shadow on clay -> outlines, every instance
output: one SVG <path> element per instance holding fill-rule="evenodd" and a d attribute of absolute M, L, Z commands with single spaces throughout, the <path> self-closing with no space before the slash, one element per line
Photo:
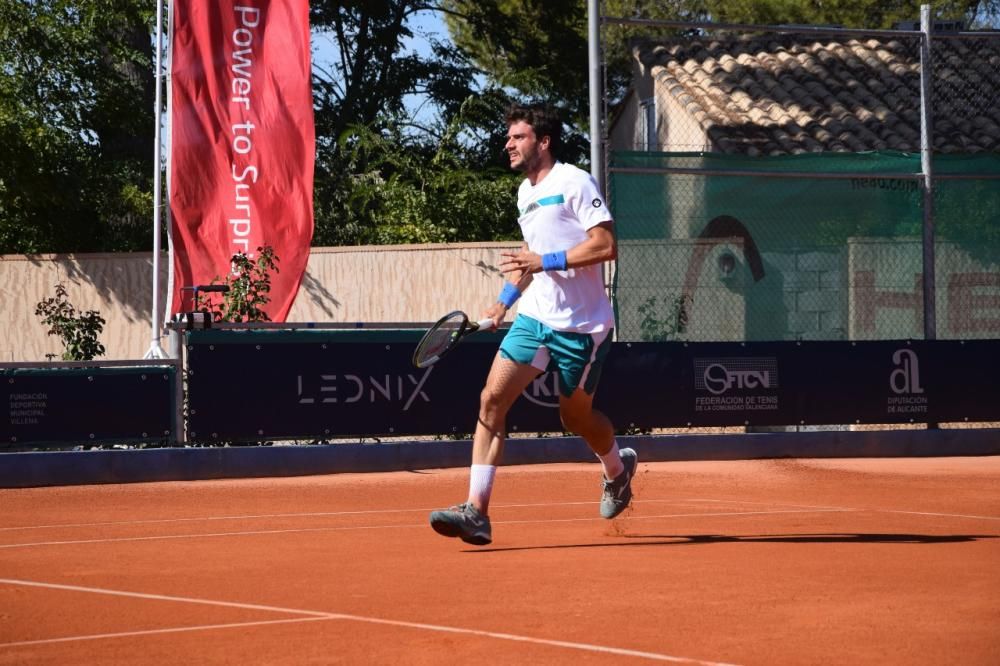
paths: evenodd
<path fill-rule="evenodd" d="M 577 548 L 617 548 L 637 546 L 671 546 L 724 543 L 813 543 L 817 544 L 838 543 L 849 543 L 868 544 L 873 543 L 922 544 L 959 543 L 998 538 L 998 535 L 931 535 L 909 534 L 867 533 L 818 533 L 814 534 L 757 535 L 721 535 L 713 534 L 691 535 L 629 534 L 608 535 L 630 540 L 623 542 L 569 544 L 484 548 L 466 551 L 467 552 L 501 552 L 533 550 Z"/>

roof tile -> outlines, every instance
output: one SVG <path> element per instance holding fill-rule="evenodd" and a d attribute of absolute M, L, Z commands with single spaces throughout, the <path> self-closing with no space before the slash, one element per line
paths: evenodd
<path fill-rule="evenodd" d="M 920 146 L 920 64 L 918 42 L 913 38 L 865 39 L 778 35 L 751 37 L 638 43 L 634 55 L 649 68 L 657 82 L 702 126 L 717 151 L 752 155 L 832 151 L 896 150 L 916 153 Z M 1000 150 L 1000 34 L 997 39 L 934 39 L 933 52 L 934 149 L 943 152 L 992 152 Z"/>

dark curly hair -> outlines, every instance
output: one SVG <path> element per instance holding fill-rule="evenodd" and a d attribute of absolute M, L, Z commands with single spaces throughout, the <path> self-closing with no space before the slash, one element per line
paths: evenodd
<path fill-rule="evenodd" d="M 546 136 L 550 137 L 550 149 L 553 155 L 558 155 L 562 145 L 562 122 L 557 111 L 552 107 L 540 104 L 526 105 L 514 104 L 507 108 L 505 119 L 508 127 L 514 123 L 522 121 L 531 126 L 539 140 Z"/>

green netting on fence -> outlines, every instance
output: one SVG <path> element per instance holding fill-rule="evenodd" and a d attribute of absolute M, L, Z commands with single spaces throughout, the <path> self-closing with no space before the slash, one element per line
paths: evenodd
<path fill-rule="evenodd" d="M 892 339 L 924 337 L 923 296 L 923 201 L 919 155 L 895 153 L 829 154 L 754 158 L 694 153 L 614 152 L 608 190 L 620 243 L 614 283 L 619 340 L 681 339 L 706 341 Z M 981 177 L 1000 174 L 1000 154 L 938 157 L 934 160 L 935 306 L 938 339 L 1000 338 L 1000 180 Z M 657 173 L 666 167 L 695 173 Z M 620 172 L 620 168 L 650 171 Z"/>

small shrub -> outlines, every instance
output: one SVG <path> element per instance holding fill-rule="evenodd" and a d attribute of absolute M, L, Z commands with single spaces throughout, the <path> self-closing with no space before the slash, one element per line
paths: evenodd
<path fill-rule="evenodd" d="M 224 279 L 217 277 L 212 284 L 222 284 L 230 288 L 219 300 L 213 300 L 199 293 L 195 303 L 195 309 L 208 311 L 216 322 L 253 322 L 270 321 L 270 318 L 262 308 L 270 301 L 271 280 L 270 271 L 278 272 L 277 264 L 278 260 L 271 245 L 257 248 L 258 255 L 256 261 L 251 260 L 246 253 L 236 253 L 231 260 L 232 271 Z"/>
<path fill-rule="evenodd" d="M 72 361 L 88 361 L 105 354 L 105 348 L 98 340 L 106 321 L 96 309 L 81 313 L 69 302 L 64 284 L 60 283 L 55 286 L 56 296 L 41 300 L 36 306 L 35 314 L 42 318 L 42 323 L 49 328 L 48 335 L 56 335 L 61 339 L 64 349 L 61 360 Z M 56 354 L 46 354 L 46 358 L 51 361 L 55 358 Z"/>
<path fill-rule="evenodd" d="M 686 332 L 689 318 L 688 305 L 690 300 L 690 296 L 680 295 L 668 302 L 666 315 L 662 319 L 657 307 L 657 300 L 654 296 L 650 298 L 637 308 L 638 313 L 643 316 L 640 326 L 640 338 L 646 342 L 667 341 L 676 339 Z"/>

